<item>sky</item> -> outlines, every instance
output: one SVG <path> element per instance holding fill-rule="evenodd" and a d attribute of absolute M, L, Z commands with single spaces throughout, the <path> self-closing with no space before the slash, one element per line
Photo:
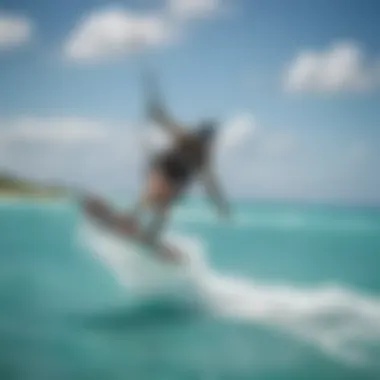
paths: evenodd
<path fill-rule="evenodd" d="M 163 139 L 159 129 L 146 120 L 140 74 L 142 66 L 148 66 L 156 71 L 166 107 L 178 120 L 192 127 L 203 118 L 213 118 L 221 122 L 216 146 L 215 167 L 227 196 L 237 197 L 380 203 L 380 47 L 378 17 L 380 5 L 376 0 L 313 0 L 126 0 L 122 1 L 90 0 L 58 2 L 47 0 L 0 0 L 0 168 L 32 179 L 84 186 L 99 191 L 135 194 L 143 184 L 143 169 L 151 152 L 160 147 Z"/>

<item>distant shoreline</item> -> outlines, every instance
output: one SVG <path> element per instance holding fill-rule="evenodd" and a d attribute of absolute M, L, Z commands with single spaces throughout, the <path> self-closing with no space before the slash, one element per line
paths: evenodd
<path fill-rule="evenodd" d="M 60 199 L 67 198 L 67 195 L 63 194 L 51 193 L 48 191 L 34 191 L 36 192 L 30 191 L 4 189 L 0 189 L 0 199 L 3 198 L 20 198 L 41 199 Z"/>
<path fill-rule="evenodd" d="M 66 204 L 70 204 L 71 200 L 67 197 L 60 197 L 38 196 L 32 196 L 9 194 L 5 194 L 0 192 L 0 208 L 15 205 L 37 205 L 44 206 L 42 205 L 51 206 Z"/>
<path fill-rule="evenodd" d="M 67 197 L 67 192 L 62 188 L 58 186 L 49 186 L 37 184 L 27 180 L 23 180 L 14 176 L 4 173 L 0 173 L 0 199 L 22 199 L 41 200 L 45 201 L 52 200 L 59 200 Z"/>

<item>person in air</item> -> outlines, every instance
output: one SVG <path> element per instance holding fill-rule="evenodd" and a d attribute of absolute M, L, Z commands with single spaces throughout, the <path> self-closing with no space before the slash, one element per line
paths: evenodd
<path fill-rule="evenodd" d="M 153 82 L 149 81 L 148 104 L 148 117 L 155 123 L 161 126 L 172 138 L 172 144 L 170 148 L 154 156 L 150 161 L 148 167 L 145 186 L 133 211 L 129 211 L 125 213 L 114 213 L 107 203 L 98 198 L 86 197 L 83 203 L 87 213 L 107 226 L 119 231 L 122 235 L 129 236 L 154 248 L 165 257 L 175 260 L 179 259 L 179 255 L 160 241 L 160 237 L 174 203 L 180 199 L 196 179 L 201 180 L 210 198 L 217 206 L 220 216 L 229 217 L 229 208 L 226 200 L 223 196 L 215 176 L 212 165 L 212 155 L 214 144 L 216 140 L 216 123 L 212 121 L 203 121 L 194 129 L 187 128 L 173 120 L 167 113 L 159 102 L 159 98 L 152 87 Z M 146 211 L 148 215 L 148 223 L 145 222 Z"/>
<path fill-rule="evenodd" d="M 148 167 L 146 186 L 140 198 L 132 215 L 132 219 L 139 220 L 142 211 L 148 210 L 153 213 L 153 219 L 145 231 L 144 238 L 153 246 L 163 229 L 173 205 L 189 188 L 195 179 L 200 179 L 207 193 L 218 209 L 221 217 L 229 217 L 229 208 L 226 200 L 223 196 L 212 166 L 212 155 L 214 144 L 216 140 L 216 122 L 209 120 L 202 121 L 195 129 L 187 128 L 173 120 L 164 109 L 157 96 L 153 98 L 151 91 L 148 103 L 148 117 L 155 123 L 162 127 L 172 138 L 172 144 L 170 148 L 153 157 Z"/>

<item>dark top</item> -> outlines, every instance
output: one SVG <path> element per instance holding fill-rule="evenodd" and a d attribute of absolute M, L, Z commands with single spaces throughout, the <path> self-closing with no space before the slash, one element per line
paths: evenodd
<path fill-rule="evenodd" d="M 207 155 L 207 149 L 204 143 L 196 136 L 191 135 L 180 139 L 173 148 L 170 149 L 159 155 L 154 161 L 153 165 L 155 169 L 160 171 L 168 180 L 177 184 L 184 184 L 191 180 L 196 173 L 200 170 L 206 161 Z"/>

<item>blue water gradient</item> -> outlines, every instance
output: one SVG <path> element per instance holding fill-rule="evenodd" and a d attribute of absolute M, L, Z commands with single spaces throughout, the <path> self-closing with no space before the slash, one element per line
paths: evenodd
<path fill-rule="evenodd" d="M 176 210 L 171 227 L 172 234 L 197 240 L 197 249 L 182 241 L 180 247 L 192 260 L 188 268 L 174 268 L 147 255 L 130 245 L 123 247 L 123 243 L 86 224 L 77 205 L 68 202 L 54 203 L 11 200 L 0 204 L 0 379 L 7 379 L 340 379 L 380 379 L 380 275 L 380 211 L 371 208 L 273 204 L 236 203 L 234 221 L 220 223 L 211 210 L 196 202 L 186 204 Z M 104 259 L 109 256 L 119 260 L 117 265 Z"/>

